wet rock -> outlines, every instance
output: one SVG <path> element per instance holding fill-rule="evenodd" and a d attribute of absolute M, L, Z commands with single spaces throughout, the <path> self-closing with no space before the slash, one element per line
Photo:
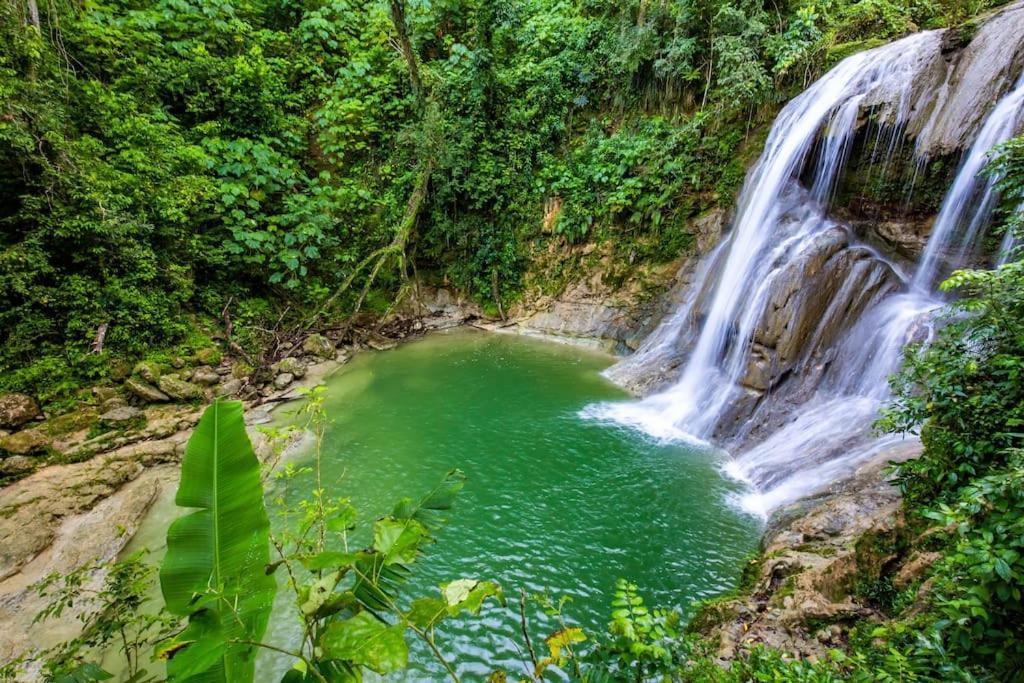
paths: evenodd
<path fill-rule="evenodd" d="M 305 353 L 325 359 L 330 359 L 334 357 L 335 353 L 335 348 L 333 343 L 321 334 L 312 334 L 305 339 L 302 348 Z"/>
<path fill-rule="evenodd" d="M 956 54 L 951 68 L 946 72 L 944 82 L 940 81 L 937 87 L 919 97 L 914 105 L 920 112 L 908 131 L 917 137 L 917 150 L 923 155 L 932 157 L 965 149 L 995 102 L 1013 85 L 1024 64 L 1024 43 L 1019 39 L 1024 33 L 1024 4 L 1017 2 L 982 23 L 968 45 Z M 947 32 L 947 37 L 957 39 L 955 32 Z M 959 46 L 950 45 L 954 50 Z"/>
<path fill-rule="evenodd" d="M 13 454 L 20 455 L 39 454 L 45 452 L 52 439 L 40 428 L 21 430 L 0 439 L 0 450 Z"/>
<path fill-rule="evenodd" d="M 290 373 L 285 372 L 277 375 L 273 382 L 274 387 L 279 390 L 284 389 L 294 381 L 294 376 Z"/>
<path fill-rule="evenodd" d="M 201 366 L 194 371 L 191 378 L 191 381 L 196 384 L 202 386 L 212 386 L 218 384 L 220 381 L 220 375 L 209 366 Z"/>
<path fill-rule="evenodd" d="M 0 458 L 0 476 L 10 477 L 11 476 L 20 476 L 33 471 L 35 468 L 35 462 L 33 459 L 23 455 L 14 455 L 6 458 Z"/>
<path fill-rule="evenodd" d="M 303 378 L 306 374 L 307 369 L 305 364 L 298 359 L 293 357 L 287 357 L 276 364 L 275 368 L 278 373 L 284 373 L 291 374 L 294 378 L 299 379 Z"/>
<path fill-rule="evenodd" d="M 24 394 L 13 393 L 0 396 L 0 428 L 18 428 L 41 415 L 41 410 L 33 398 Z"/>
<path fill-rule="evenodd" d="M 150 403 L 161 402 L 166 402 L 171 399 L 167 394 L 153 386 L 143 381 L 132 378 L 125 381 L 124 386 L 127 391 L 146 402 Z"/>
<path fill-rule="evenodd" d="M 133 367 L 133 374 L 143 379 L 144 381 L 152 384 L 157 383 L 162 373 L 158 365 L 148 361 L 141 361 Z"/>
<path fill-rule="evenodd" d="M 161 391 L 172 398 L 183 401 L 191 401 L 202 400 L 205 396 L 202 388 L 196 385 L 173 376 L 169 375 L 164 375 L 160 380 L 158 386 Z"/>
<path fill-rule="evenodd" d="M 374 336 L 369 339 L 367 343 L 370 348 L 379 351 L 384 351 L 392 349 L 397 346 L 397 342 L 393 340 L 378 336 Z"/>
<path fill-rule="evenodd" d="M 118 428 L 128 425 L 142 417 L 142 411 L 136 408 L 125 406 L 115 408 L 101 415 L 99 419 L 107 426 Z"/>

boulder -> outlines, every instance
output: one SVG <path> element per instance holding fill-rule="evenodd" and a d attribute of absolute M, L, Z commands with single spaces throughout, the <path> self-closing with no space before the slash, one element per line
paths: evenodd
<path fill-rule="evenodd" d="M 172 367 L 179 370 L 184 368 L 187 364 L 185 359 L 179 356 L 176 356 L 171 359 L 170 363 Z"/>
<path fill-rule="evenodd" d="M 97 386 L 92 388 L 92 394 L 96 401 L 101 404 L 117 396 L 118 394 L 117 390 L 113 387 Z"/>
<path fill-rule="evenodd" d="M 294 376 L 290 373 L 285 372 L 277 375 L 273 382 L 275 388 L 279 390 L 284 389 L 294 381 Z"/>
<path fill-rule="evenodd" d="M 19 476 L 30 472 L 35 469 L 35 461 L 27 456 L 21 455 L 15 455 L 9 457 L 0 459 L 0 477 Z"/>
<path fill-rule="evenodd" d="M 300 379 L 306 375 L 306 366 L 298 359 L 293 357 L 289 357 L 282 360 L 275 366 L 278 373 L 285 373 L 293 375 L 293 378 Z"/>
<path fill-rule="evenodd" d="M 302 348 L 305 353 L 325 359 L 333 359 L 335 355 L 335 348 L 333 343 L 321 334 L 312 334 L 305 339 Z"/>
<path fill-rule="evenodd" d="M 170 397 L 162 391 L 143 381 L 131 378 L 124 382 L 124 388 L 134 395 L 146 402 L 166 402 L 170 400 Z"/>
<path fill-rule="evenodd" d="M 25 429 L 0 439 L 0 450 L 17 455 L 25 455 L 43 453 L 50 444 L 50 437 L 41 429 Z"/>
<path fill-rule="evenodd" d="M 102 403 L 100 407 L 101 413 L 109 412 L 111 410 L 127 405 L 126 401 L 122 397 L 116 396 Z"/>
<path fill-rule="evenodd" d="M 160 390 L 171 398 L 183 401 L 191 401 L 204 399 L 205 395 L 203 389 L 195 384 L 180 379 L 171 375 L 162 376 L 158 385 Z"/>
<path fill-rule="evenodd" d="M 242 380 L 233 378 L 228 378 L 218 387 L 216 392 L 218 396 L 224 397 L 235 396 L 242 388 L 243 384 Z"/>
<path fill-rule="evenodd" d="M 41 415 L 41 410 L 33 398 L 24 394 L 11 393 L 0 396 L 0 427 L 7 428 L 17 428 Z"/>
<path fill-rule="evenodd" d="M 201 366 L 194 371 L 191 378 L 192 382 L 201 386 L 213 386 L 219 383 L 220 379 L 220 375 L 209 366 Z"/>
<path fill-rule="evenodd" d="M 161 371 L 158 365 L 154 363 L 146 361 L 141 361 L 133 367 L 133 374 L 150 383 L 156 383 L 159 379 L 161 375 Z"/>
<path fill-rule="evenodd" d="M 101 415 L 100 418 L 101 422 L 110 427 L 123 427 L 139 419 L 142 415 L 142 411 L 136 408 L 127 406 L 115 408 Z"/>
<path fill-rule="evenodd" d="M 97 412 L 92 407 L 77 410 L 46 420 L 43 424 L 43 428 L 50 434 L 56 436 L 68 434 L 81 431 L 90 427 L 97 418 Z"/>

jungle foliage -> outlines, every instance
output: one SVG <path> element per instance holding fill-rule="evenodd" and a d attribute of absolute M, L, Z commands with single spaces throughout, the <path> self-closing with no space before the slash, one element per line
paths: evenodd
<path fill-rule="evenodd" d="M 388 308 L 411 270 L 448 281 L 500 311 L 522 293 L 524 272 L 543 243 L 611 240 L 625 259 L 671 260 L 691 243 L 686 222 L 709 207 L 730 203 L 757 145 L 744 145 L 782 100 L 827 66 L 833 55 L 925 26 L 956 23 L 987 4 L 932 0 L 630 0 L 626 2 L 434 0 L 354 2 L 350 0 L 104 0 L 88 2 L 9 0 L 0 11 L 0 387 L 30 391 L 102 378 L 114 360 L 185 343 L 197 332 L 216 335 L 225 312 L 231 313 L 238 341 L 256 349 L 267 329 L 345 316 L 364 303 L 374 311 Z M 371 269 L 366 259 L 393 245 L 401 256 Z M 563 211 L 544 218 L 554 198 Z"/>

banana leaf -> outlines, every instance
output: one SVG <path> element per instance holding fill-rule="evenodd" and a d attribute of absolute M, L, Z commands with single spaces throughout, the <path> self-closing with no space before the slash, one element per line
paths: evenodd
<path fill-rule="evenodd" d="M 176 498 L 178 506 L 195 509 L 172 523 L 167 535 L 167 554 L 160 571 L 161 587 L 168 612 L 188 618 L 187 628 L 161 649 L 168 658 L 168 676 L 170 681 L 194 683 L 244 683 L 253 679 L 255 647 L 265 633 L 276 588 L 275 580 L 265 572 L 269 561 L 269 522 L 263 500 L 260 467 L 245 430 L 242 405 L 238 402 L 216 401 L 205 411 L 188 444 L 182 463 L 182 476 Z"/>

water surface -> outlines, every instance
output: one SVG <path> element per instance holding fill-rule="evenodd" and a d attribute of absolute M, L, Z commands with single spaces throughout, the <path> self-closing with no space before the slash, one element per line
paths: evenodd
<path fill-rule="evenodd" d="M 409 595 L 435 594 L 437 584 L 461 577 L 495 580 L 513 595 L 519 588 L 573 598 L 564 613 L 590 631 L 605 628 L 615 579 L 625 576 L 639 584 L 649 604 L 685 608 L 694 600 L 712 596 L 733 585 L 742 558 L 755 547 L 757 523 L 731 509 L 725 499 L 737 487 L 719 474 L 721 455 L 684 446 L 659 445 L 634 432 L 612 428 L 578 417 L 578 411 L 592 402 L 627 398 L 623 392 L 598 374 L 614 359 L 578 348 L 514 336 L 460 331 L 430 337 L 385 353 L 360 355 L 328 381 L 326 407 L 330 422 L 323 447 L 323 484 L 331 495 L 351 497 L 367 527 L 403 496 L 419 497 L 431 489 L 450 468 L 461 468 L 469 478 L 437 543 L 417 566 Z M 438 639 L 466 680 L 480 680 L 500 666 L 517 675 L 523 665 L 514 641 L 519 641 L 518 615 L 495 606 L 486 608 L 480 619 L 452 623 Z M 291 596 L 282 590 L 268 639 L 281 645 L 295 640 L 295 621 L 288 613 Z M 420 648 L 414 648 L 412 668 L 395 680 L 444 680 L 443 670 Z M 290 663 L 270 654 L 262 658 L 258 680 L 277 681 Z M 539 607 L 529 610 L 535 637 L 541 638 L 556 627 Z M 301 479 L 290 482 L 284 495 L 293 502 L 307 494 L 313 482 Z"/>

